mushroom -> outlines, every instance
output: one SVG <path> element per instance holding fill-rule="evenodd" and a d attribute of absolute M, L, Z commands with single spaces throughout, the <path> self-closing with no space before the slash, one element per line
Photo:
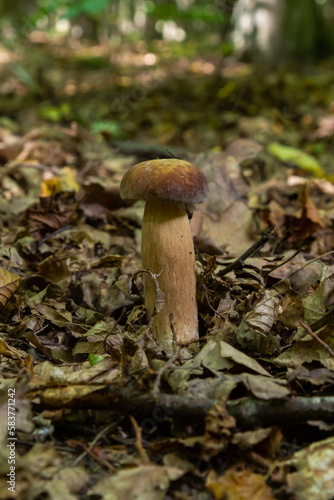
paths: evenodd
<path fill-rule="evenodd" d="M 128 170 L 121 181 L 120 194 L 122 199 L 137 200 L 146 200 L 142 229 L 142 263 L 145 270 L 150 272 L 143 275 L 146 308 L 148 321 L 152 318 L 153 335 L 159 346 L 170 355 L 174 350 L 174 342 L 189 343 L 198 339 L 198 321 L 196 297 L 195 254 L 186 205 L 205 201 L 208 194 L 208 186 L 204 174 L 196 167 L 187 161 L 176 159 L 159 159 L 140 163 Z M 157 284 L 164 297 L 163 304 L 156 308 L 156 313 L 153 317 L 156 300 Z"/>

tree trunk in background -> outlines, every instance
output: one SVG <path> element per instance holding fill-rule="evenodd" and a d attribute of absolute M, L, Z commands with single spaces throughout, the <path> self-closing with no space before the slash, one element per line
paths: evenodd
<path fill-rule="evenodd" d="M 291 60 L 306 62 L 311 62 L 320 58 L 326 57 L 334 53 L 334 40 L 331 26 L 334 21 L 332 8 L 334 0 L 329 0 L 323 5 L 317 4 L 315 0 L 237 0 L 233 12 L 234 28 L 232 34 L 232 39 L 237 53 L 247 59 L 261 61 L 274 64 Z"/>
<path fill-rule="evenodd" d="M 281 0 L 238 0 L 234 7 L 232 21 L 234 24 L 234 29 L 232 33 L 232 40 L 238 54 L 253 60 L 259 60 L 260 59 L 269 60 L 274 57 L 276 58 L 279 51 L 280 31 L 282 24 L 284 13 L 284 2 Z"/>

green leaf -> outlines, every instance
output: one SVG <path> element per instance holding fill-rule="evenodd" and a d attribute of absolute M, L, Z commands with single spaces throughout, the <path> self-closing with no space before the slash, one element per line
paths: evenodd
<path fill-rule="evenodd" d="M 115 121 L 96 121 L 92 123 L 91 129 L 93 133 L 98 133 L 96 134 L 103 133 L 103 132 L 108 133 L 113 136 L 119 134 L 119 124 Z"/>
<path fill-rule="evenodd" d="M 152 2 L 147 2 L 145 6 L 146 12 L 156 19 L 163 20 L 176 20 L 181 22 L 190 21 L 198 21 L 220 23 L 228 17 L 223 10 L 215 6 L 210 2 L 205 5 L 191 5 L 185 9 L 180 9 L 176 3 L 169 2 L 161 4 L 159 4 Z"/>
<path fill-rule="evenodd" d="M 103 356 L 90 353 L 89 356 L 89 362 L 92 367 L 104 359 L 104 357 Z"/>
<path fill-rule="evenodd" d="M 63 18 L 70 19 L 74 18 L 82 14 L 90 15 L 94 15 L 100 13 L 105 7 L 109 3 L 113 0 L 79 0 L 70 6 L 66 12 L 64 13 Z"/>
<path fill-rule="evenodd" d="M 274 142 L 267 146 L 267 151 L 281 161 L 294 164 L 301 169 L 317 177 L 324 177 L 325 173 L 324 171 L 316 159 L 312 156 L 298 149 L 288 146 L 287 146 Z"/>

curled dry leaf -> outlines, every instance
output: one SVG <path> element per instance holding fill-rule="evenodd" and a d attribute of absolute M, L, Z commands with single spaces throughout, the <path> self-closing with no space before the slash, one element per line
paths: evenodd
<path fill-rule="evenodd" d="M 256 303 L 252 310 L 245 315 L 237 331 L 237 339 L 242 347 L 254 350 L 264 354 L 265 353 L 272 353 L 274 349 L 279 347 L 278 341 L 271 333 L 271 329 L 277 318 L 279 300 L 275 291 L 271 290 L 266 290 L 262 299 Z"/>
<path fill-rule="evenodd" d="M 233 430 L 236 426 L 236 419 L 228 413 L 223 396 L 220 401 L 215 404 L 209 411 L 206 417 L 203 452 L 203 458 L 207 459 L 225 450 L 231 439 Z"/>
<path fill-rule="evenodd" d="M 7 303 L 10 299 L 16 292 L 20 286 L 21 278 L 17 275 L 13 274 L 6 269 L 0 267 L 0 309 L 4 308 Z"/>

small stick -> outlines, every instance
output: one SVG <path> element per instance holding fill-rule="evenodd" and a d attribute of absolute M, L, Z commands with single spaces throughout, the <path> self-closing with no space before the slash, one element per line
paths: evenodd
<path fill-rule="evenodd" d="M 196 343 L 204 341 L 210 338 L 212 338 L 212 334 L 208 334 L 198 339 L 186 342 L 178 342 L 178 345 L 183 347 L 187 347 L 192 344 L 196 342 Z"/>
<path fill-rule="evenodd" d="M 226 317 L 225 319 L 218 311 L 214 309 L 210 302 L 208 297 L 207 290 L 206 286 L 203 283 L 201 286 L 204 290 L 206 300 L 210 308 L 213 312 L 219 316 L 225 321 L 226 321 Z"/>
<path fill-rule="evenodd" d="M 204 267 L 205 264 L 203 260 L 202 256 L 200 252 L 194 242 L 195 255 L 196 254 L 198 256 L 199 260 L 203 267 Z"/>
<path fill-rule="evenodd" d="M 135 442 L 137 450 L 144 464 L 150 464 L 151 462 L 148 456 L 146 451 L 143 446 L 142 441 L 142 429 L 138 424 L 133 416 L 129 416 L 134 429 L 136 436 L 136 440 Z"/>
<path fill-rule="evenodd" d="M 283 262 L 278 265 L 273 269 L 268 272 L 267 275 L 270 276 L 271 272 L 275 271 L 289 262 L 301 252 L 305 250 L 305 249 L 306 248 L 302 247 L 296 251 L 292 256 Z"/>
<path fill-rule="evenodd" d="M 175 354 L 158 370 L 156 379 L 155 379 L 151 393 L 153 398 L 158 398 L 161 380 L 161 379 L 163 375 L 172 365 L 177 358 L 177 354 Z"/>
<path fill-rule="evenodd" d="M 233 270 L 243 267 L 245 260 L 251 256 L 256 252 L 262 247 L 264 246 L 267 241 L 269 241 L 276 228 L 276 225 L 272 225 L 267 231 L 262 234 L 261 238 L 252 245 L 244 254 L 229 265 L 224 269 L 218 272 L 217 276 L 221 277 L 227 274 Z"/>
<path fill-rule="evenodd" d="M 297 269 L 274 285 L 272 288 L 275 288 L 287 279 L 291 278 L 293 276 L 299 272 L 306 267 L 315 262 L 318 261 L 324 257 L 325 257 L 333 253 L 334 253 L 334 250 L 332 250 L 313 259 L 307 262 L 301 267 Z"/>
<path fill-rule="evenodd" d="M 63 232 L 73 228 L 73 225 L 66 225 L 68 226 L 64 226 L 54 231 L 48 235 L 46 236 L 38 242 L 38 247 L 39 247 L 50 239 L 59 234 Z"/>
<path fill-rule="evenodd" d="M 331 348 L 330 346 L 317 336 L 307 324 L 303 321 L 300 322 L 300 323 L 314 339 L 316 339 L 329 354 L 333 357 L 334 357 L 334 352 Z"/>
<path fill-rule="evenodd" d="M 173 158 L 179 159 L 185 161 L 184 158 L 182 158 L 173 154 L 173 153 L 166 148 L 165 149 L 171 156 Z"/>
<path fill-rule="evenodd" d="M 113 422 L 100 431 L 90 443 L 89 446 L 84 445 L 84 451 L 72 462 L 71 466 L 74 467 L 78 465 L 87 454 L 91 455 L 94 459 L 98 461 L 107 467 L 109 470 L 114 471 L 115 469 L 113 465 L 108 462 L 103 460 L 103 461 L 92 452 L 93 448 L 95 445 L 103 435 L 104 434 L 114 425 L 114 422 Z"/>

